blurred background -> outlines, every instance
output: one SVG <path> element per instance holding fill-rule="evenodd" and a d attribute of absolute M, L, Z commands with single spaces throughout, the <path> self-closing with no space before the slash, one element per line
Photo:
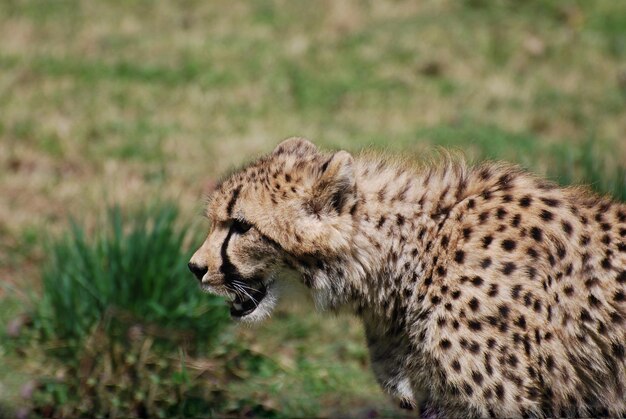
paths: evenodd
<path fill-rule="evenodd" d="M 4 0 L 0 2 L 0 416 L 37 417 L 302 417 L 323 416 L 382 417 L 400 415 L 374 383 L 360 326 L 353 318 L 316 315 L 309 307 L 284 307 L 269 321 L 255 328 L 233 326 L 222 301 L 200 294 L 185 266 L 192 248 L 201 241 L 209 226 L 201 214 L 205 196 L 222 173 L 272 149 L 281 139 L 293 135 L 306 136 L 322 147 L 350 149 L 374 148 L 420 160 L 433 155 L 439 145 L 461 151 L 470 160 L 507 159 L 564 184 L 584 182 L 599 192 L 626 200 L 626 2 L 614 0 L 464 0 L 290 1 Z"/>

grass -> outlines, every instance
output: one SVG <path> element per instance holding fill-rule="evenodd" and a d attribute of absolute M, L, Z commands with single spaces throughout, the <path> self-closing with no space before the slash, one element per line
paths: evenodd
<path fill-rule="evenodd" d="M 187 229 L 175 226 L 177 211 L 173 205 L 151 207 L 133 215 L 123 216 L 118 207 L 109 209 L 106 223 L 100 226 L 95 237 L 87 237 L 84 229 L 76 223 L 72 223 L 71 230 L 67 236 L 51 244 L 46 250 L 49 257 L 42 275 L 42 297 L 36 297 L 34 321 L 36 330 L 46 339 L 56 339 L 73 348 L 99 327 L 110 333 L 120 319 L 124 325 L 123 334 L 135 322 L 146 323 L 140 327 L 156 327 L 162 335 L 173 341 L 193 340 L 205 342 L 215 338 L 223 327 L 227 317 L 220 299 L 198 293 L 197 284 L 190 280 L 185 262 L 191 255 L 184 251 Z"/>
<path fill-rule="evenodd" d="M 0 3 L 0 257 L 0 325 L 19 318 L 30 294 L 40 296 L 48 281 L 59 280 L 49 268 L 45 237 L 66 237 L 61 262 L 82 246 L 92 250 L 88 259 L 102 262 L 105 250 L 96 244 L 102 241 L 104 202 L 118 204 L 124 219 L 148 200 L 176 200 L 180 219 L 190 223 L 190 233 L 196 241 L 207 230 L 200 217 L 204 195 L 222 173 L 262 152 L 270 151 L 280 139 L 292 135 L 308 136 L 323 146 L 354 151 L 368 147 L 426 159 L 438 145 L 457 149 L 474 161 L 486 158 L 511 160 L 563 184 L 586 183 L 596 190 L 625 200 L 626 122 L 623 110 L 626 105 L 626 5 L 612 0 L 574 0 L 352 1 L 313 3 L 304 1 L 262 0 L 244 3 L 145 1 L 9 0 Z M 312 316 L 307 308 L 285 308 L 271 321 L 254 330 L 227 327 L 219 334 L 221 353 L 180 355 L 155 343 L 132 369 L 124 366 L 122 353 L 138 354 L 144 339 L 124 347 L 113 333 L 105 333 L 91 323 L 48 324 L 46 334 L 70 333 L 77 342 L 100 342 L 85 359 L 94 360 L 89 370 L 105 384 L 102 372 L 116 364 L 119 378 L 149 395 L 151 378 L 134 381 L 132 371 L 157 371 L 165 390 L 181 395 L 213 413 L 251 413 L 268 416 L 388 413 L 391 408 L 381 395 L 368 368 L 361 328 L 353 319 Z M 16 353 L 3 342 L 1 346 L 0 405 L 33 407 L 34 400 L 20 398 L 21 386 L 33 379 L 44 382 L 40 407 L 79 393 L 81 387 L 62 385 L 55 377 L 76 374 L 76 367 L 47 356 L 47 349 L 27 344 Z M 176 319 L 144 306 L 131 316 L 152 316 L 158 323 Z M 105 392 L 105 386 L 80 393 L 93 406 Z M 68 231 L 67 218 L 81 219 L 81 235 Z M 120 390 L 128 410 L 138 400 Z M 87 317 L 93 320 L 102 314 L 95 302 Z M 124 231 L 119 246 L 136 247 Z M 171 246 L 171 260 L 187 257 Z M 153 412 L 177 413 L 157 403 Z M 159 367 L 154 360 L 164 356 L 170 361 Z M 190 381 L 181 380 L 185 364 Z M 195 385 L 202 380 L 214 386 Z"/>

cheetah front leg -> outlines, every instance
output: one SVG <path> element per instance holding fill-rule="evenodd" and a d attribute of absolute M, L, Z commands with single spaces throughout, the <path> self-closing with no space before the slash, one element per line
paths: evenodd
<path fill-rule="evenodd" d="M 401 408 L 413 410 L 416 406 L 417 400 L 405 367 L 409 345 L 408 341 L 399 334 L 394 334 L 387 330 L 381 330 L 375 325 L 365 323 L 365 332 L 373 370 L 376 378 L 379 384 L 398 404 Z"/>

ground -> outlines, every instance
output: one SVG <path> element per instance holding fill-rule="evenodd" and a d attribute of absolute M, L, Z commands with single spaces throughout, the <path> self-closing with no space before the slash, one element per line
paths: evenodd
<path fill-rule="evenodd" d="M 211 2 L 121 1 L 102 2 L 11 0 L 0 3 L 0 227 L 0 318 L 3 324 L 21 311 L 20 295 L 37 288 L 45 238 L 66 229 L 68 215 L 77 215 L 92 227 L 107 202 L 129 207 L 151 198 L 179 201 L 185 219 L 193 220 L 201 235 L 207 226 L 201 216 L 204 194 L 224 171 L 273 148 L 280 139 L 293 135 L 307 136 L 322 146 L 355 151 L 365 146 L 401 153 L 416 159 L 428 158 L 436 144 L 451 147 L 476 160 L 484 157 L 509 159 L 565 183 L 581 180 L 624 199 L 623 174 L 612 169 L 626 160 L 626 5 L 613 0 L 583 1 L 385 1 L 372 3 L 353 1 L 312 3 L 304 1 Z M 360 327 L 351 319 L 301 316 L 289 308 L 259 331 L 237 330 L 247 343 L 270 355 L 287 340 L 304 359 L 284 373 L 294 389 L 302 404 L 321 402 L 324 409 L 371 399 L 371 406 L 386 406 L 368 369 Z M 15 399 L 22 375 L 27 381 L 29 372 L 0 347 L 2 363 L 10 367 L 0 374 L 0 398 Z M 364 383 L 334 395 L 341 384 L 320 378 L 315 391 L 301 387 L 308 378 L 329 373 L 347 365 L 354 382 Z M 248 381 L 250 394 L 264 386 L 262 376 Z M 285 329 L 285 340 L 271 338 Z M 336 343 L 346 329 L 351 337 Z"/>

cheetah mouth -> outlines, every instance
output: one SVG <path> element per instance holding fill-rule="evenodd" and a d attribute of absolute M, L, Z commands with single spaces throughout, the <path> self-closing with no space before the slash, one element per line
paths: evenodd
<path fill-rule="evenodd" d="M 267 287 L 262 283 L 260 283 L 254 287 L 246 285 L 235 285 L 233 288 L 235 298 L 229 302 L 231 316 L 235 318 L 241 318 L 254 312 L 259 306 L 267 294 Z"/>

